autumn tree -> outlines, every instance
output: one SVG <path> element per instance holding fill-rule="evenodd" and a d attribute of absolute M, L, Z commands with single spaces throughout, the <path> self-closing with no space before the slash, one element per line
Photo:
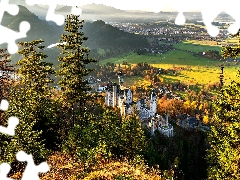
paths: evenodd
<path fill-rule="evenodd" d="M 3 99 L 8 99 L 10 89 L 13 82 L 13 77 L 10 77 L 11 73 L 13 76 L 14 74 L 15 69 L 14 68 L 12 64 L 11 66 L 11 59 L 10 55 L 7 51 L 7 49 L 0 49 L 0 69 L 1 73 L 0 80 L 0 101 Z M 4 119 L 6 118 L 4 112 L 0 112 L 0 124 L 2 124 Z"/>
<path fill-rule="evenodd" d="M 231 58 L 236 58 L 240 56 L 240 47 L 239 43 L 236 45 L 228 46 L 224 46 L 222 49 L 222 55 L 224 58 L 233 57 Z M 240 43 L 240 31 L 238 31 L 238 33 L 234 35 L 230 35 L 230 38 L 237 38 Z"/>
<path fill-rule="evenodd" d="M 63 146 L 63 151 L 76 156 L 83 162 L 86 164 L 86 167 L 109 160 L 113 158 L 121 158 L 125 157 L 129 159 L 133 159 L 137 157 L 142 158 L 145 151 L 146 145 L 146 140 L 140 123 L 136 116 L 131 116 L 127 118 L 122 119 L 119 112 L 115 110 L 110 107 L 106 107 L 100 111 L 97 115 L 88 116 L 89 123 L 85 125 L 85 128 L 81 128 L 81 126 L 76 124 L 71 130 L 68 137 Z"/>
<path fill-rule="evenodd" d="M 55 133 L 49 133 L 50 129 L 55 128 L 52 105 L 50 98 L 51 89 L 49 85 L 52 81 L 50 76 L 55 73 L 51 63 L 48 63 L 43 61 L 47 56 L 42 53 L 44 46 L 40 45 L 44 42 L 41 40 L 35 40 L 31 42 L 19 42 L 20 50 L 17 52 L 23 56 L 16 64 L 18 68 L 16 72 L 20 79 L 18 81 L 11 89 L 10 94 L 11 95 L 10 102 L 10 107 L 7 113 L 8 116 L 15 116 L 19 118 L 20 122 L 15 131 L 15 136 L 11 137 L 11 139 L 5 137 L 3 148 L 3 153 L 6 161 L 9 162 L 15 160 L 15 155 L 18 151 L 23 150 L 28 153 L 33 154 L 35 160 L 40 160 L 46 157 L 47 152 L 44 144 L 48 144 L 51 148 L 55 142 L 53 139 Z"/>
<path fill-rule="evenodd" d="M 211 123 L 212 123 L 211 130 L 208 136 L 208 143 L 210 144 L 210 148 L 208 151 L 207 157 L 209 165 L 208 172 L 208 179 L 240 179 L 240 130 L 240 115 L 239 111 L 240 107 L 240 89 L 239 72 L 237 81 L 232 81 L 230 85 L 223 87 L 222 88 L 217 99 L 214 104 L 215 111 Z M 223 48 L 223 55 L 225 58 L 230 56 L 233 57 L 238 57 L 240 54 L 240 47 L 229 47 L 231 46 Z M 239 38 L 239 33 L 235 35 Z"/>
<path fill-rule="evenodd" d="M 212 122 L 211 131 L 209 134 L 208 141 L 211 147 L 208 152 L 209 170 L 208 168 L 209 175 L 209 179 L 240 179 L 240 168 L 239 170 L 240 162 L 240 136 L 239 131 L 240 133 L 240 115 L 239 111 L 240 107 L 240 82 L 232 81 L 230 85 L 222 89 L 222 91 L 214 105 L 215 112 L 213 118 Z"/>
<path fill-rule="evenodd" d="M 65 21 L 64 32 L 61 36 L 60 43 L 58 46 L 62 51 L 58 59 L 60 62 L 59 66 L 58 75 L 60 78 L 59 83 L 58 83 L 61 88 L 62 97 L 62 101 L 65 105 L 66 108 L 72 111 L 72 127 L 75 123 L 74 124 L 74 120 L 84 116 L 83 114 L 86 110 L 86 102 L 92 99 L 92 96 L 87 93 L 91 90 L 86 76 L 93 70 L 86 67 L 87 65 L 96 61 L 89 57 L 89 49 L 84 47 L 83 48 L 83 43 L 88 39 L 81 30 L 84 24 L 84 20 L 79 20 L 79 16 L 70 14 L 72 15 L 68 15 Z"/>
<path fill-rule="evenodd" d="M 10 85 L 11 79 L 9 74 L 15 75 L 13 74 L 15 70 L 12 64 L 11 63 L 11 57 L 9 53 L 8 54 L 7 49 L 0 49 L 0 69 L 2 76 L 1 74 L 0 81 L 0 87 L 1 85 L 0 94 L 0 99 L 6 98 L 8 92 L 10 88 Z"/>

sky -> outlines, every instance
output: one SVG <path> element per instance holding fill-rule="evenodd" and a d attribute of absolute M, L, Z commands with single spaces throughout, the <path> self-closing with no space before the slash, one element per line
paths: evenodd
<path fill-rule="evenodd" d="M 93 3 L 98 4 L 103 4 L 109 6 L 111 6 L 118 9 L 127 10 L 138 10 L 154 12 L 167 11 L 178 11 L 183 9 L 185 11 L 194 11 L 199 10 L 198 7 L 198 3 L 193 3 L 194 1 L 197 2 L 201 2 L 206 0 L 197 1 L 195 0 L 57 0 L 58 4 L 67 5 L 76 5 L 80 6 Z M 29 0 L 39 2 L 42 4 L 47 3 L 47 4 L 52 3 L 54 3 L 54 0 Z M 11 1 L 22 2 L 26 0 L 10 0 L 11 3 Z M 213 1 L 215 0 L 210 0 Z"/>
<path fill-rule="evenodd" d="M 93 3 L 97 4 L 101 4 L 114 7 L 115 8 L 125 10 L 138 10 L 154 12 L 167 11 L 181 11 L 185 12 L 194 11 L 199 11 L 203 9 L 207 9 L 209 11 L 219 11 L 219 9 L 223 10 L 227 7 L 229 9 L 238 9 L 235 11 L 239 11 L 239 7 L 235 5 L 239 4 L 239 0 L 185 0 L 10 0 L 10 2 L 24 2 L 24 1 L 38 4 L 38 2 L 41 4 L 56 4 L 56 1 L 59 5 L 76 6 L 80 6 Z"/>
<path fill-rule="evenodd" d="M 186 1 L 186 2 L 191 0 L 166 0 L 168 1 L 164 0 L 117 0 L 113 1 L 109 0 L 90 0 L 91 1 L 96 2 L 94 3 L 101 1 L 102 5 L 103 4 L 109 5 L 116 8 L 124 10 L 139 10 L 156 12 L 165 11 L 176 11 L 181 5 L 184 9 L 184 4 L 181 2 Z M 190 4 L 194 4 L 192 3 L 188 3 L 188 6 L 191 10 L 190 5 Z M 89 2 L 89 0 L 88 0 L 84 0 L 87 1 Z"/>

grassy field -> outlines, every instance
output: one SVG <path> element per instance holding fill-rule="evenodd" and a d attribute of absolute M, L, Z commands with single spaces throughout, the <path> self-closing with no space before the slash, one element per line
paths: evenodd
<path fill-rule="evenodd" d="M 219 46 L 220 47 L 220 45 L 218 45 L 216 41 L 204 40 L 189 40 L 182 43 L 188 44 L 191 44 L 203 46 L 208 46 L 209 50 L 210 49 L 214 46 Z"/>
<path fill-rule="evenodd" d="M 174 44 L 174 48 L 182 50 L 189 50 L 195 52 L 202 52 L 210 50 L 215 50 L 220 52 L 221 51 L 221 47 L 217 45 L 217 42 L 213 41 L 185 41 L 187 42 L 177 43 L 179 44 Z"/>
<path fill-rule="evenodd" d="M 182 82 L 186 84 L 196 84 L 196 83 L 204 85 L 208 84 L 212 84 L 216 82 L 219 82 L 219 78 L 221 71 L 220 67 L 209 67 L 211 68 L 203 67 L 191 67 L 192 70 L 181 70 L 177 76 L 169 75 L 162 75 L 163 79 L 164 78 L 165 83 Z M 228 83 L 232 81 L 230 80 L 236 80 L 237 78 L 237 70 L 240 69 L 240 67 L 238 66 L 230 66 L 224 68 L 224 82 Z M 161 65 L 152 65 L 155 67 L 161 67 Z"/>
<path fill-rule="evenodd" d="M 175 44 L 174 47 L 178 50 L 173 50 L 163 54 L 154 56 L 148 55 L 139 55 L 132 52 L 123 56 L 104 60 L 99 63 L 104 64 L 108 62 L 112 62 L 116 64 L 122 64 L 123 62 L 127 62 L 131 64 L 137 64 L 135 63 L 145 62 L 153 66 L 158 68 L 162 68 L 166 69 L 176 67 L 187 67 L 192 70 L 183 70 L 179 71 L 177 76 L 169 75 L 163 75 L 164 81 L 167 83 L 178 82 L 178 81 L 182 82 L 186 84 L 196 84 L 196 83 L 204 85 L 219 82 L 219 78 L 221 70 L 219 66 L 224 62 L 217 60 L 213 60 L 203 57 L 197 56 L 193 56 L 191 52 L 185 52 L 188 50 L 195 52 L 200 52 L 210 50 L 215 50 L 220 51 L 222 47 L 218 45 L 213 41 L 195 41 L 188 41 L 181 43 Z M 224 69 L 224 82 L 228 83 L 232 80 L 236 80 L 237 69 L 240 69 L 240 66 L 226 66 Z M 125 79 L 127 85 L 129 86 L 136 82 L 143 84 L 148 82 L 135 77 L 133 78 Z"/>
<path fill-rule="evenodd" d="M 175 65 L 186 66 L 190 65 L 191 66 L 214 66 L 218 65 L 222 62 L 221 61 L 217 61 L 206 59 L 208 58 L 201 57 L 197 57 L 193 56 L 190 52 L 186 52 L 181 50 L 173 50 L 161 55 L 152 56 L 148 55 L 139 55 L 135 53 L 130 53 L 122 57 L 117 57 L 108 59 L 101 61 L 100 60 L 100 64 L 106 64 L 107 62 L 111 62 L 117 64 L 121 64 L 124 62 L 122 61 L 127 62 L 131 64 L 142 63 L 140 62 L 145 62 L 149 64 L 160 64 L 169 66 Z"/>

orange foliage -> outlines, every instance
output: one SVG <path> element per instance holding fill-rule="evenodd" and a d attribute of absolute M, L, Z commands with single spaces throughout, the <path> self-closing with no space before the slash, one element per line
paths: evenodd
<path fill-rule="evenodd" d="M 158 100 L 157 109 L 157 113 L 159 114 L 163 114 L 167 112 L 170 116 L 175 116 L 179 114 L 183 113 L 183 102 L 182 100 L 174 99 L 166 99 L 166 97 L 162 97 L 162 98 Z"/>

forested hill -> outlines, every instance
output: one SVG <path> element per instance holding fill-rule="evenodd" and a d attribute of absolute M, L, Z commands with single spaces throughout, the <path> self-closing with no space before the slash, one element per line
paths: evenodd
<path fill-rule="evenodd" d="M 89 4 L 81 6 L 79 7 L 81 8 L 83 13 L 86 14 L 84 13 L 99 14 L 122 14 L 126 13 L 126 11 L 114 8 L 115 7 L 107 6 L 102 4 L 98 4 L 92 3 L 93 4 Z M 73 7 L 69 6 L 66 6 L 64 7 L 63 7 L 57 10 L 57 12 L 62 13 L 63 11 L 63 13 L 67 12 L 69 13 L 71 12 L 71 8 Z"/>
<path fill-rule="evenodd" d="M 87 22 L 83 28 L 83 33 L 84 31 L 85 36 L 89 37 L 85 44 L 85 45 L 89 47 L 93 50 L 93 53 L 99 48 L 107 50 L 105 55 L 108 56 L 118 55 L 127 51 L 146 47 L 148 46 L 148 42 L 146 38 L 142 36 L 125 32 L 120 30 L 117 28 L 105 23 L 104 21 L 99 20 L 92 23 L 88 22 Z"/>
<path fill-rule="evenodd" d="M 121 54 L 128 51 L 139 48 L 147 46 L 148 42 L 144 37 L 138 35 L 132 34 L 122 31 L 117 28 L 105 23 L 104 21 L 99 20 L 91 23 L 87 21 L 82 29 L 85 35 L 85 36 L 89 38 L 84 45 L 90 48 L 91 50 L 90 54 L 94 57 L 99 60 L 105 56 L 110 57 Z M 2 24 L 7 27 L 15 31 L 19 31 L 19 24 L 23 21 L 27 21 L 30 23 L 31 27 L 30 31 L 27 33 L 27 37 L 18 41 L 31 41 L 37 39 L 43 39 L 46 47 L 52 44 L 57 43 L 60 38 L 63 31 L 63 26 L 51 25 L 46 21 L 38 18 L 34 13 L 30 12 L 27 8 L 23 6 L 19 6 L 19 13 L 17 16 L 13 16 L 7 13 L 4 14 Z M 48 49 L 44 52 L 49 56 L 48 60 L 54 63 L 54 65 L 57 65 L 57 57 L 60 52 L 55 46 L 54 48 Z M 13 62 L 17 61 L 16 54 L 13 57 Z M 104 53 L 98 53 L 100 48 Z M 6 44 L 0 46 L 2 47 L 6 47 Z"/>
<path fill-rule="evenodd" d="M 31 29 L 27 32 L 27 36 L 29 36 L 20 40 L 22 41 L 32 41 L 32 40 L 41 38 L 45 40 L 46 44 L 50 44 L 58 38 L 60 31 L 59 27 L 57 26 L 55 26 L 49 25 L 47 21 L 39 19 L 35 14 L 31 12 L 24 6 L 19 5 L 19 13 L 15 16 L 13 16 L 5 12 L 1 24 L 15 31 L 19 31 L 19 26 L 22 21 L 26 21 L 30 23 L 31 27 Z"/>

